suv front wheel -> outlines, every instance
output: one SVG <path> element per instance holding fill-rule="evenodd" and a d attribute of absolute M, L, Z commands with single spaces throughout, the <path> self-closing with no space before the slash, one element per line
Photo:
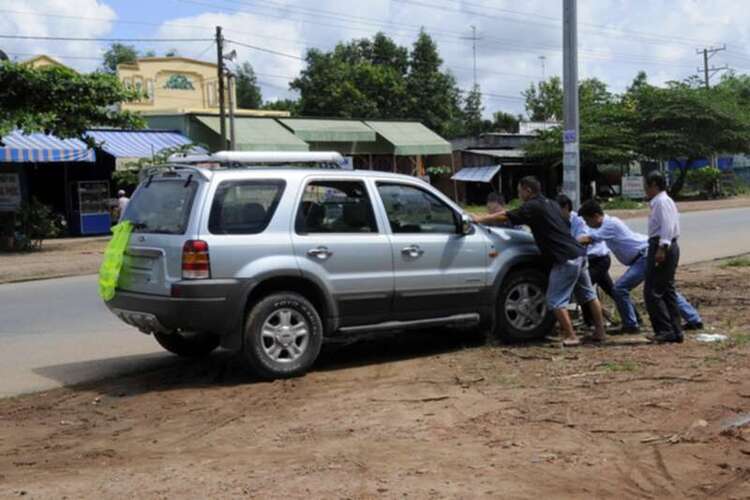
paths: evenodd
<path fill-rule="evenodd" d="M 554 324 L 554 317 L 547 307 L 546 302 L 546 294 L 547 280 L 543 273 L 529 269 L 512 272 L 504 281 L 498 294 L 497 311 L 497 318 L 498 334 L 504 339 L 514 341 L 527 341 L 541 338 L 550 332 Z"/>
<path fill-rule="evenodd" d="M 312 365 L 320 352 L 323 336 L 323 326 L 319 315 L 314 306 L 304 297 L 295 293 L 284 292 L 273 294 L 259 301 L 251 310 L 247 318 L 244 336 L 244 353 L 252 368 L 263 378 L 287 378 L 304 374 Z"/>

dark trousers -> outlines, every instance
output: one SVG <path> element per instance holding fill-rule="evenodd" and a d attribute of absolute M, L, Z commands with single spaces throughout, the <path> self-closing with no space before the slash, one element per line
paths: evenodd
<path fill-rule="evenodd" d="M 652 326 L 655 334 L 671 337 L 681 337 L 682 335 L 680 315 L 676 297 L 675 274 L 679 262 L 680 250 L 676 240 L 673 240 L 666 254 L 665 260 L 657 265 L 655 255 L 659 245 L 659 238 L 650 238 L 647 259 L 647 267 L 644 286 L 644 298 Z"/>
<path fill-rule="evenodd" d="M 611 259 L 609 255 L 603 256 L 589 256 L 588 259 L 590 277 L 593 285 L 597 286 L 611 298 L 613 295 L 613 282 L 609 274 L 609 270 L 611 266 Z"/>
<path fill-rule="evenodd" d="M 592 284 L 600 289 L 610 297 L 612 297 L 613 289 L 614 284 L 609 273 L 611 265 L 611 259 L 609 255 L 603 256 L 588 256 L 588 262 L 589 272 Z M 589 307 L 581 307 L 585 324 L 589 325 L 593 325 L 593 319 Z"/>

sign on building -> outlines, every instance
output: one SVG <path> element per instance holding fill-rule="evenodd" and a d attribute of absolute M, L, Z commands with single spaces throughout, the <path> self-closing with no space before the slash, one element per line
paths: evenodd
<path fill-rule="evenodd" d="M 623 197 L 634 199 L 641 199 L 645 198 L 644 186 L 643 184 L 644 180 L 643 176 L 623 176 L 621 182 L 621 192 Z"/>
<path fill-rule="evenodd" d="M 354 168 L 354 160 L 352 156 L 344 156 L 342 161 L 340 165 L 342 169 L 351 170 L 355 169 Z"/>
<path fill-rule="evenodd" d="M 21 201 L 21 194 L 19 174 L 15 173 L 0 173 L 0 211 L 16 211 L 20 207 Z"/>

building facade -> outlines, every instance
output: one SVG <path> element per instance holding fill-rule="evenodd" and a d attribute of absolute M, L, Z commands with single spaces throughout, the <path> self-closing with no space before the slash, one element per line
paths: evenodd
<path fill-rule="evenodd" d="M 219 111 L 217 64 L 183 57 L 149 57 L 139 59 L 134 63 L 126 63 L 118 65 L 116 73 L 125 86 L 139 90 L 144 95 L 141 100 L 121 104 L 121 110 L 148 112 L 157 111 L 185 111 L 190 110 Z"/>

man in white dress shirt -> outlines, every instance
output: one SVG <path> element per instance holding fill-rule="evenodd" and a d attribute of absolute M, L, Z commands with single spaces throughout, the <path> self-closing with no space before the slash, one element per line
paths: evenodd
<path fill-rule="evenodd" d="M 646 177 L 645 184 L 646 195 L 650 202 L 650 213 L 648 221 L 649 244 L 647 258 L 647 269 L 644 287 L 644 297 L 654 333 L 649 339 L 659 343 L 672 342 L 683 342 L 683 337 L 675 284 L 675 274 L 679 262 L 680 252 L 678 241 L 680 234 L 679 214 L 676 205 L 666 192 L 667 185 L 666 180 L 660 172 L 653 172 Z"/>
<path fill-rule="evenodd" d="M 625 272 L 614 284 L 612 295 L 617 305 L 622 322 L 622 333 L 630 334 L 639 333 L 641 321 L 636 309 L 630 297 L 630 292 L 647 278 L 647 254 L 649 245 L 647 236 L 633 231 L 620 219 L 606 214 L 598 203 L 590 199 L 580 207 L 578 214 L 582 216 L 589 228 L 587 235 L 579 236 L 579 242 L 586 244 L 594 244 L 598 242 L 605 242 L 619 262 L 628 268 Z M 677 301 L 680 313 L 686 322 L 685 329 L 703 329 L 702 317 L 685 297 L 678 292 Z"/>

